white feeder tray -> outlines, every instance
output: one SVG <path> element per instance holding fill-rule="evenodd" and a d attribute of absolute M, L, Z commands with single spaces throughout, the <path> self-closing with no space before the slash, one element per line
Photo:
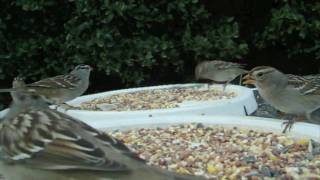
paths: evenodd
<path fill-rule="evenodd" d="M 6 115 L 9 109 L 7 107 L 7 109 L 0 111 L 0 118 L 4 117 L 5 115 L 5 113 Z"/>
<path fill-rule="evenodd" d="M 192 123 L 201 123 L 205 125 L 215 125 L 219 127 L 223 127 L 232 128 L 232 127 L 243 128 L 262 131 L 267 132 L 273 132 L 279 134 L 281 134 L 284 127 L 282 124 L 284 120 L 251 116 L 227 116 L 223 115 L 213 116 L 173 116 L 166 116 L 154 118 L 151 120 L 147 118 L 135 119 L 123 119 L 119 120 L 115 119 L 109 120 L 99 120 L 92 118 L 93 119 L 83 120 L 83 121 L 88 124 L 95 128 L 102 130 L 124 130 L 142 128 L 146 128 L 167 127 L 173 125 Z M 318 125 L 307 123 L 298 122 L 293 125 L 292 129 L 285 134 L 297 139 L 306 138 L 310 138 L 316 141 L 320 142 L 320 125 Z"/>
<path fill-rule="evenodd" d="M 200 116 L 217 115 L 245 115 L 245 108 L 248 114 L 250 114 L 254 112 L 257 108 L 257 104 L 253 93 L 251 89 L 245 87 L 233 85 L 228 85 L 226 89 L 227 92 L 234 92 L 237 96 L 229 99 L 223 99 L 208 101 L 194 101 L 182 102 L 179 106 L 175 108 L 161 109 L 141 110 L 129 111 L 103 111 L 81 110 L 70 110 L 66 111 L 62 109 L 59 109 L 60 111 L 77 118 L 83 120 L 88 120 L 92 119 L 97 120 L 103 120 L 107 121 L 112 120 L 128 119 L 143 118 L 147 118 L 151 119 L 157 117 L 172 115 L 178 116 L 187 115 L 196 115 Z M 73 106 L 80 106 L 81 103 L 90 101 L 95 99 L 122 93 L 130 93 L 139 91 L 159 89 L 169 89 L 191 87 L 207 88 L 209 86 L 206 84 L 178 84 L 174 85 L 167 85 L 147 87 L 126 89 L 107 92 L 83 96 L 75 99 L 67 103 Z M 209 88 L 221 88 L 222 90 L 222 85 L 213 85 Z"/>

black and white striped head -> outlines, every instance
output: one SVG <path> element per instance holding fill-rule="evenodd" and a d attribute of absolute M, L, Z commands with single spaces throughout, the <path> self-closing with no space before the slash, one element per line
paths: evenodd
<path fill-rule="evenodd" d="M 12 87 L 15 88 L 21 88 L 25 86 L 26 85 L 24 81 L 24 78 L 19 76 L 17 78 L 16 76 L 12 82 Z"/>
<path fill-rule="evenodd" d="M 259 66 L 254 68 L 242 79 L 246 80 L 242 83 L 246 84 L 263 85 L 271 85 L 279 83 L 287 83 L 287 78 L 285 74 L 274 68 L 269 66 Z"/>
<path fill-rule="evenodd" d="M 71 72 L 71 74 L 73 74 L 81 76 L 85 76 L 85 77 L 90 75 L 91 70 L 92 72 L 92 67 L 88 65 L 86 65 L 80 64 L 82 65 L 77 65 Z"/>

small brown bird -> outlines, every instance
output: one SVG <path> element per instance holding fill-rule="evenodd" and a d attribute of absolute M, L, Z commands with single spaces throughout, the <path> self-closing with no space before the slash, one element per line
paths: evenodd
<path fill-rule="evenodd" d="M 308 76 L 304 77 L 295 75 L 287 75 L 272 67 L 266 66 L 259 66 L 252 69 L 244 78 L 244 84 L 254 84 L 259 92 L 263 99 L 276 109 L 281 111 L 285 113 L 294 114 L 300 116 L 300 120 L 305 117 L 320 106 L 320 83 L 318 76 Z M 290 120 L 284 124 L 286 124 L 285 129 L 283 130 L 284 134 L 288 129 L 290 130 L 295 120 Z"/>
<path fill-rule="evenodd" d="M 149 166 L 134 153 L 129 150 L 123 143 L 111 137 L 72 117 L 55 110 L 49 109 L 46 101 L 36 94 L 23 91 L 16 91 L 14 100 L 9 111 L 0 122 L 0 173 L 8 180 L 88 180 L 101 180 L 105 179 L 126 180 L 138 180 L 142 179 L 155 180 L 165 180 L 202 179 L 199 177 L 178 175 L 152 166 Z"/>
<path fill-rule="evenodd" d="M 226 86 L 233 80 L 240 75 L 244 74 L 248 71 L 244 69 L 243 70 L 244 66 L 243 65 L 236 63 L 229 62 L 218 60 L 215 60 L 211 61 L 204 61 L 198 64 L 195 69 L 195 76 L 196 80 L 201 79 L 208 79 L 217 82 L 224 83 L 223 88 L 225 91 Z"/>
<path fill-rule="evenodd" d="M 89 85 L 89 77 L 92 70 L 91 66 L 85 65 L 77 65 L 71 72 L 67 74 L 48 78 L 29 84 L 25 84 L 21 78 L 15 79 L 13 83 L 17 84 L 15 88 L 22 88 L 27 91 L 40 95 L 49 103 L 59 105 L 78 97 L 84 93 L 87 89 Z M 2 89 L 1 92 L 9 91 L 11 89 Z"/>

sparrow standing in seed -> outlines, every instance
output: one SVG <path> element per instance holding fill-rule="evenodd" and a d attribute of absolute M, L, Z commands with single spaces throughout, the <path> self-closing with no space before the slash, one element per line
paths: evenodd
<path fill-rule="evenodd" d="M 90 73 L 92 69 L 89 65 L 78 65 L 68 74 L 48 78 L 29 84 L 22 84 L 23 81 L 20 78 L 19 80 L 15 79 L 13 83 L 19 83 L 18 87 L 14 87 L 14 89 L 18 89 L 22 88 L 27 91 L 40 95 L 48 102 L 52 104 L 60 105 L 64 103 L 80 96 L 86 91 L 89 85 L 89 81 Z M 8 89 L 4 89 L 0 91 L 8 91 Z M 66 107 L 70 106 L 65 104 Z"/>

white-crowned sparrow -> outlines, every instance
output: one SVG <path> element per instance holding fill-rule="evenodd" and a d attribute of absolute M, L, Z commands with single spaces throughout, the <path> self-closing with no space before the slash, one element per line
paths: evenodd
<path fill-rule="evenodd" d="M 225 88 L 229 83 L 229 82 L 233 80 L 240 75 L 241 75 L 247 72 L 244 68 L 244 66 L 240 64 L 218 60 L 215 60 L 211 61 L 205 61 L 198 64 L 195 69 L 195 76 L 196 80 L 201 79 L 208 79 L 217 82 L 223 82 L 224 84 L 223 88 L 225 89 Z"/>
<path fill-rule="evenodd" d="M 244 84 L 254 84 L 262 97 L 265 101 L 275 108 L 281 111 L 286 113 L 293 114 L 301 116 L 307 116 L 311 112 L 320 106 L 320 89 L 319 78 L 316 76 L 307 76 L 305 77 L 293 75 L 287 75 L 272 67 L 266 66 L 259 66 L 252 69 L 244 78 Z M 288 128 L 290 129 L 294 121 L 292 120 L 286 123 L 287 125 L 283 132 L 286 132 Z"/>
<path fill-rule="evenodd" d="M 45 100 L 52 104 L 62 104 L 75 98 L 83 94 L 87 89 L 89 85 L 89 79 L 90 73 L 92 69 L 89 65 L 77 65 L 69 74 L 61 75 L 44 79 L 30 84 L 26 84 L 22 86 L 25 90 L 42 96 Z M 2 92 L 8 89 L 3 89 Z"/>
<path fill-rule="evenodd" d="M 12 104 L 8 113 L 0 123 L 0 172 L 8 180 L 63 180 L 67 179 L 78 180 L 98 180 L 106 179 L 129 180 L 135 180 L 146 179 L 151 180 L 196 179 L 198 177 L 178 175 L 155 167 L 149 166 L 135 154 L 130 151 L 124 144 L 114 138 L 102 133 L 86 124 L 70 116 L 48 108 L 47 102 L 43 100 L 41 96 L 23 91 L 16 91 L 16 97 Z"/>

